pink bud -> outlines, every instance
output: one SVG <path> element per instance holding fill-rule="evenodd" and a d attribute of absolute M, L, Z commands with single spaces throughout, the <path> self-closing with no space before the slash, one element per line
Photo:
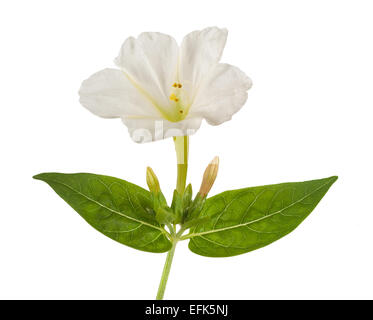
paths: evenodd
<path fill-rule="evenodd" d="M 207 167 L 204 173 L 202 183 L 199 192 L 200 193 L 202 197 L 206 197 L 213 185 L 217 176 L 219 164 L 219 158 L 215 157 L 210 163 Z"/>

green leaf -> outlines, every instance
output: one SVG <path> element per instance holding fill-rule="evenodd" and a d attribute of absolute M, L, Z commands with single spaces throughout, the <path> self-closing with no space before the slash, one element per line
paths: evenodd
<path fill-rule="evenodd" d="M 140 187 L 125 181 L 113 177 L 84 173 L 71 174 L 53 173 L 43 173 L 33 177 L 49 184 L 59 196 L 63 199 L 87 221 L 90 225 L 110 238 L 121 243 L 136 249 L 151 252 L 164 252 L 169 251 L 172 246 L 166 235 L 166 232 L 156 220 L 152 208 L 152 198 L 150 193 Z"/>
<path fill-rule="evenodd" d="M 309 215 L 338 177 L 294 183 L 288 183 L 248 188 L 224 192 L 208 199 L 207 200 L 199 218 L 209 217 L 208 221 L 191 228 L 189 234 L 183 237 L 185 239 L 190 238 L 189 247 L 192 252 L 200 255 L 212 257 L 223 257 L 232 256 L 248 252 L 265 246 L 279 239 L 292 231 Z"/>

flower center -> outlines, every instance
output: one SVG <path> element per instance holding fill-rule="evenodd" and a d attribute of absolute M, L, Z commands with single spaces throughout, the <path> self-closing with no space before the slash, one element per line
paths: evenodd
<path fill-rule="evenodd" d="M 169 99 L 174 102 L 173 103 L 175 107 L 176 114 L 175 118 L 176 121 L 180 121 L 184 119 L 186 116 L 186 109 L 182 102 L 184 94 L 182 87 L 183 87 L 181 83 L 176 82 L 172 85 L 173 89 L 171 95 L 170 93 Z"/>

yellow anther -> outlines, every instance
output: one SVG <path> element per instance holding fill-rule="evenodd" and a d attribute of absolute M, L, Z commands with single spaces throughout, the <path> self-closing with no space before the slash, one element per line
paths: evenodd
<path fill-rule="evenodd" d="M 172 92 L 169 97 L 170 100 L 177 102 L 179 102 L 180 98 L 179 90 L 175 90 L 173 94 Z M 181 87 L 183 86 L 179 83 L 175 82 L 172 86 L 177 89 L 183 88 Z"/>
<path fill-rule="evenodd" d="M 182 88 L 182 84 L 178 83 L 175 82 L 172 86 L 175 88 Z"/>
<path fill-rule="evenodd" d="M 169 98 L 169 99 L 174 101 L 178 101 L 178 99 L 174 93 L 172 93 Z"/>

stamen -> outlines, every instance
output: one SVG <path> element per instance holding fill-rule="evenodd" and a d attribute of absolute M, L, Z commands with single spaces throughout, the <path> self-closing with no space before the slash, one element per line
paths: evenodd
<path fill-rule="evenodd" d="M 169 99 L 174 101 L 178 100 L 175 94 L 173 93 L 172 93 L 169 98 Z"/>
<path fill-rule="evenodd" d="M 182 88 L 182 84 L 178 83 L 175 82 L 172 86 L 175 88 Z"/>
<path fill-rule="evenodd" d="M 181 90 L 177 90 L 183 88 L 182 87 L 182 84 L 176 82 L 171 86 L 177 89 L 176 91 L 175 89 L 173 94 L 172 92 L 169 97 L 169 99 L 177 103 L 178 102 L 180 101 L 180 91 Z M 182 113 L 184 112 L 179 112 Z"/>

